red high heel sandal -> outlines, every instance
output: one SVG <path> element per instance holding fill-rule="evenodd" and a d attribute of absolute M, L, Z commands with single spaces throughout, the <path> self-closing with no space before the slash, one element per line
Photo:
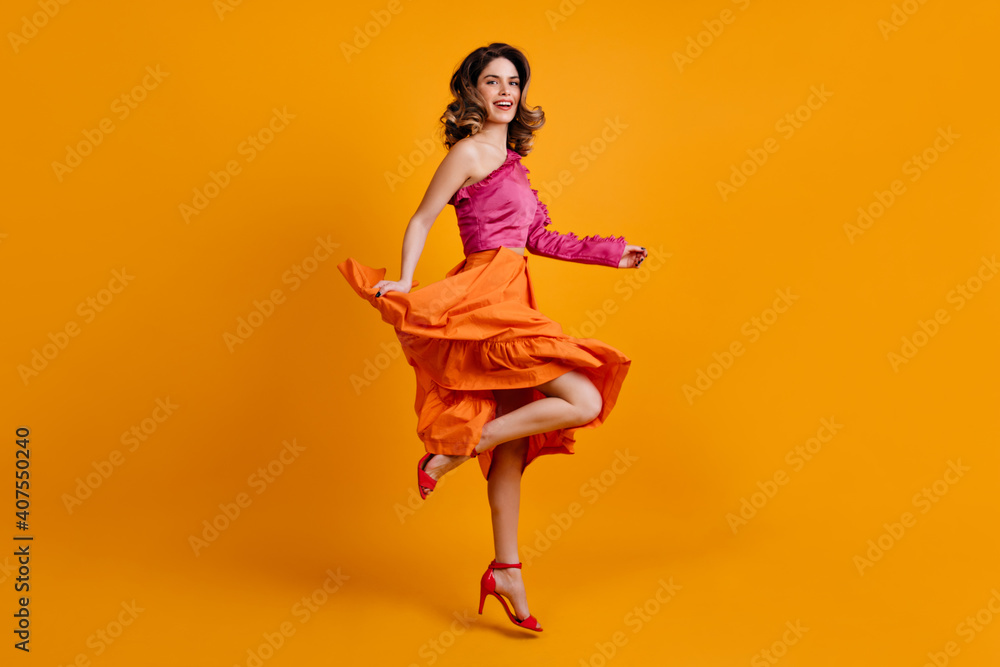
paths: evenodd
<path fill-rule="evenodd" d="M 497 563 L 494 559 L 488 567 L 481 580 L 481 590 L 479 608 L 479 612 L 481 616 L 487 595 L 493 595 L 499 600 L 511 622 L 520 627 L 539 632 L 543 630 L 536 618 L 532 615 L 522 620 L 518 619 L 511 611 L 503 597 L 496 592 L 496 581 L 493 573 L 493 569 L 522 568 L 522 563 L 511 564 Z"/>
<path fill-rule="evenodd" d="M 418 475 L 418 488 L 421 498 L 424 499 L 433 491 L 438 482 L 425 471 L 425 466 L 435 454 L 428 453 L 418 461 L 417 471 Z M 426 493 L 425 488 L 429 490 Z"/>

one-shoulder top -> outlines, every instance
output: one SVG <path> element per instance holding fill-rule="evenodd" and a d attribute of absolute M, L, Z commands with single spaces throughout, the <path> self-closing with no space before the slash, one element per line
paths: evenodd
<path fill-rule="evenodd" d="M 579 238 L 572 232 L 563 234 L 544 228 L 551 224 L 547 209 L 538 196 L 538 191 L 531 188 L 527 175 L 530 171 L 520 162 L 520 154 L 508 147 L 506 161 L 481 181 L 459 188 L 447 203 L 454 205 L 465 255 L 502 246 L 511 247 L 524 247 L 534 254 L 581 263 L 618 267 L 627 242 L 624 236 L 601 237 L 596 235 Z"/>

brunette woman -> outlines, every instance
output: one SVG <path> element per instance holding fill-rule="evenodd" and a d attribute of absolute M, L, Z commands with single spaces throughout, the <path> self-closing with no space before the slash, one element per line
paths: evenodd
<path fill-rule="evenodd" d="M 599 427 L 612 411 L 631 362 L 622 352 L 596 339 L 571 337 L 537 308 L 525 250 L 534 255 L 615 268 L 636 268 L 647 256 L 646 248 L 626 243 L 625 237 L 578 236 L 551 230 L 547 209 L 531 186 L 521 159 L 531 152 L 535 132 L 545 124 L 542 107 L 528 108 L 525 99 L 530 81 L 530 67 L 522 51 L 503 43 L 494 43 L 471 52 L 451 77 L 452 100 L 442 117 L 445 154 L 404 232 L 399 280 L 385 280 L 386 269 L 374 269 L 349 258 L 338 267 L 355 291 L 381 312 L 383 320 L 392 325 L 417 378 L 417 432 L 427 452 L 417 464 L 419 492 L 425 499 L 442 476 L 475 456 L 486 479 L 492 518 L 495 557 L 480 580 L 480 614 L 487 595 L 495 595 L 515 625 L 537 631 L 543 629 L 530 613 L 519 562 L 517 535 L 521 473 L 540 454 L 572 453 L 576 429 Z M 438 281 L 414 291 L 414 273 L 430 228 L 447 203 L 455 207 L 465 258 Z"/>

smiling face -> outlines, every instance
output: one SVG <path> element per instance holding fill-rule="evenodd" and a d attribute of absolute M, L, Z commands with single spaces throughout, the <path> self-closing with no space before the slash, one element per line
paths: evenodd
<path fill-rule="evenodd" d="M 489 112 L 488 120 L 499 123 L 508 123 L 513 120 L 516 114 L 521 92 L 520 86 L 521 82 L 515 65 L 508 59 L 501 57 L 493 60 L 484 68 L 479 77 L 477 84 L 478 90 L 486 101 Z"/>

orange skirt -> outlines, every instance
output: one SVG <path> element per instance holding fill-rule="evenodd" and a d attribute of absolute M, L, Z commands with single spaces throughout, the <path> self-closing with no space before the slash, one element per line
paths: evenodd
<path fill-rule="evenodd" d="M 540 454 L 572 454 L 576 429 L 597 427 L 606 420 L 614 406 L 631 362 L 625 354 L 597 339 L 572 337 L 563 333 L 562 326 L 538 311 L 528 270 L 528 256 L 506 247 L 471 254 L 448 272 L 443 279 L 407 293 L 391 291 L 376 298 L 374 285 L 385 277 L 386 268 L 374 269 L 349 258 L 337 266 L 355 292 L 380 311 L 383 320 L 393 326 L 406 358 L 416 373 L 417 433 L 428 453 L 473 456 L 484 425 L 497 416 L 496 390 L 535 387 L 574 369 L 588 377 L 603 396 L 603 405 L 599 415 L 586 424 L 530 435 L 522 470 Z M 488 479 L 493 451 L 477 455 L 483 475 Z M 532 402 L 547 396 L 536 389 L 531 394 Z"/>

